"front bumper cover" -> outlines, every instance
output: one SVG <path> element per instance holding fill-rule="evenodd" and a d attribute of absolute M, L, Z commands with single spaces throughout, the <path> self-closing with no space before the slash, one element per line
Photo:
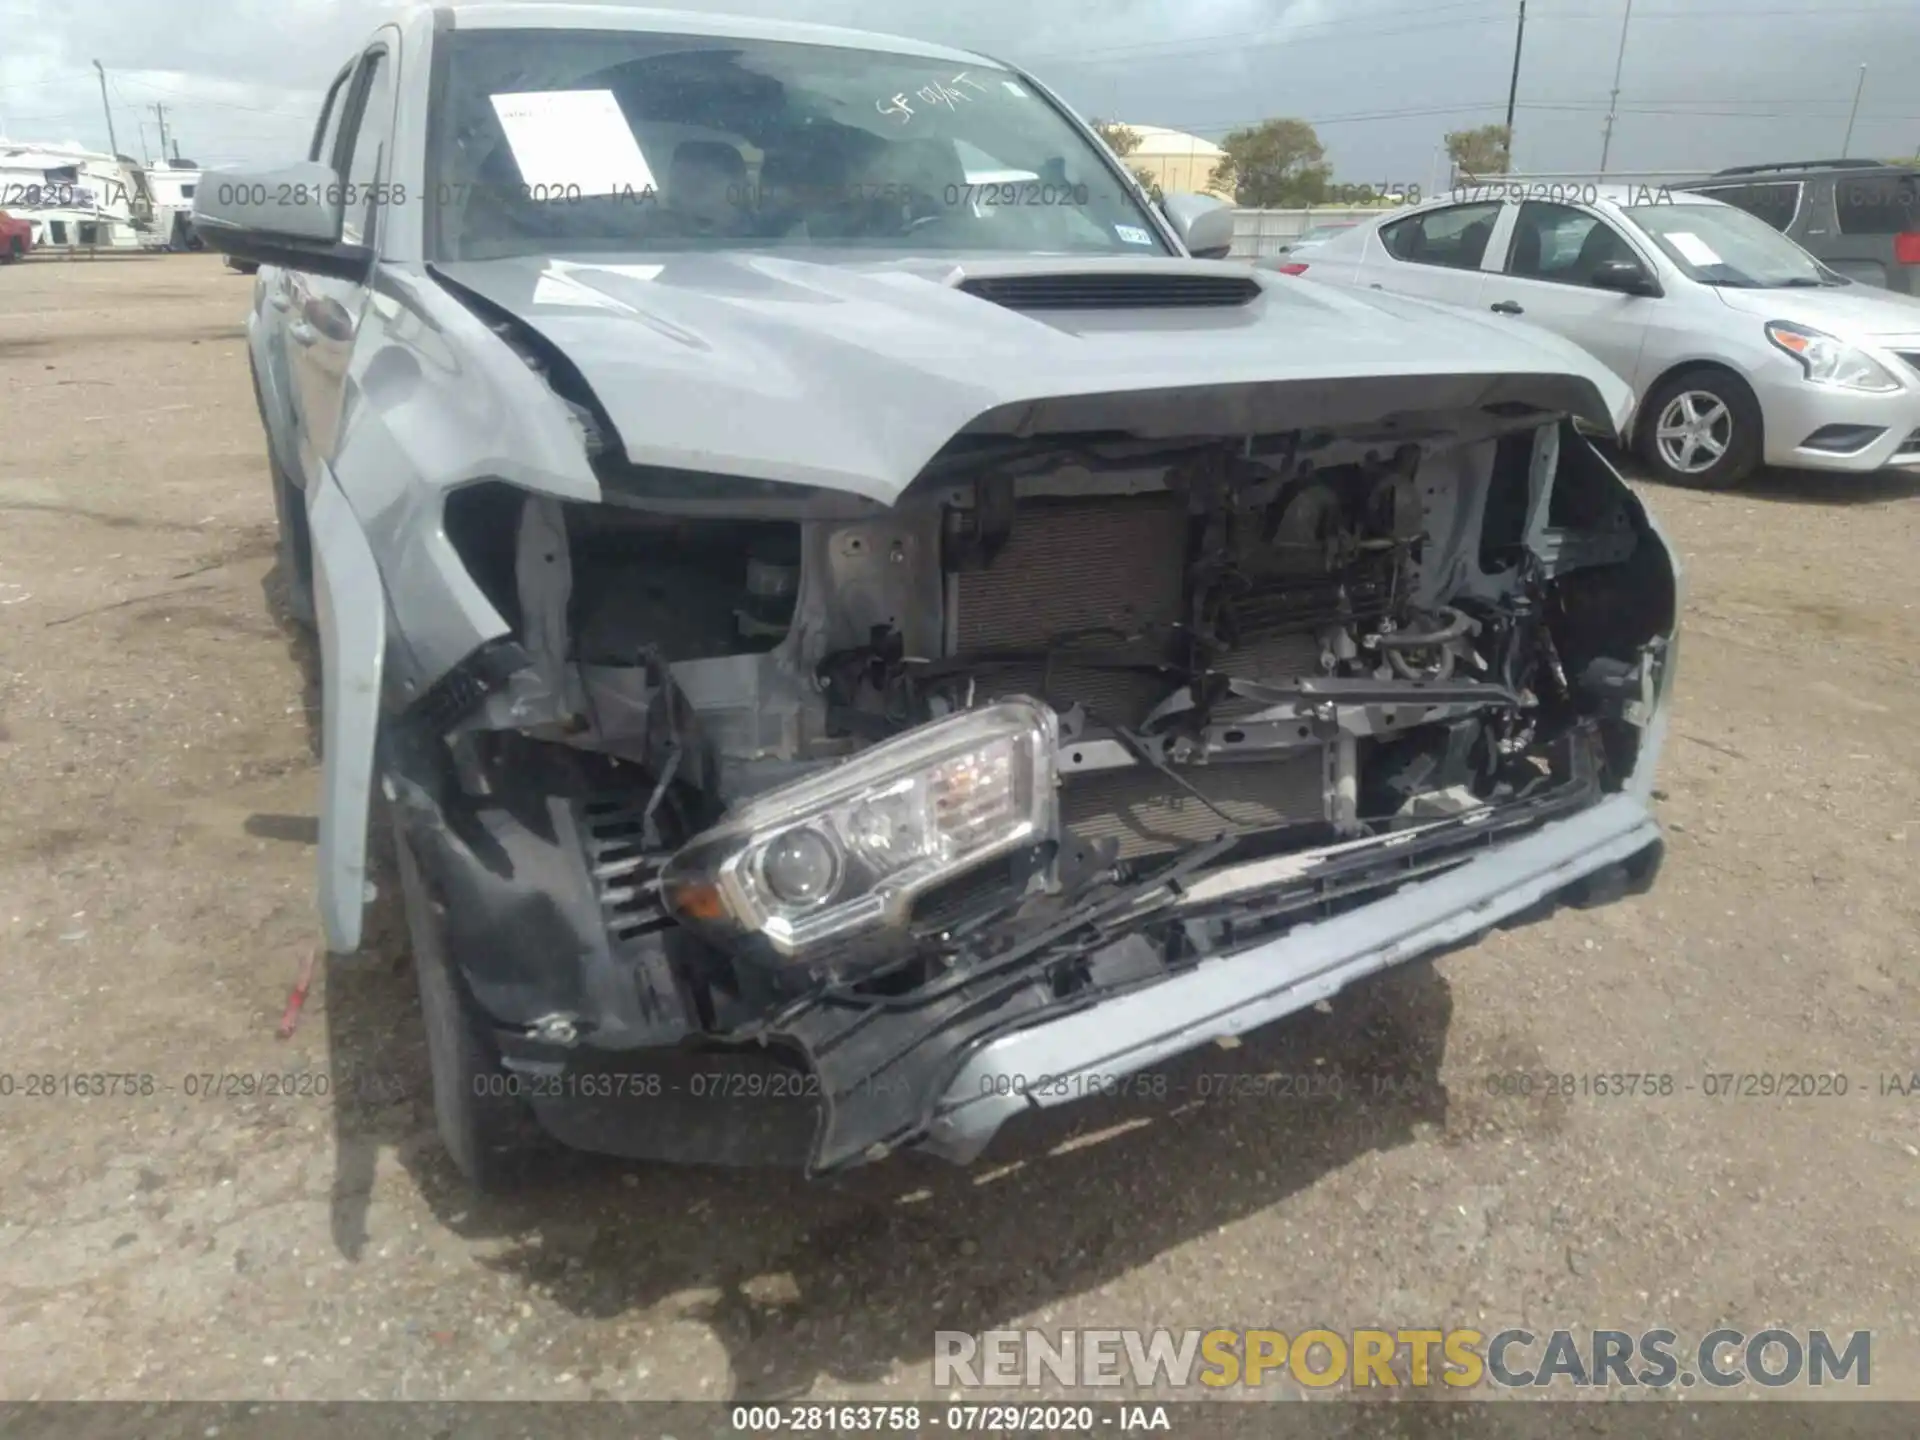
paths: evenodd
<path fill-rule="evenodd" d="M 1462 942 L 1602 871 L 1638 860 L 1636 881 L 1649 880 L 1661 845 L 1658 828 L 1642 801 L 1622 793 L 1490 850 L 1454 869 L 1322 922 L 1298 925 L 1282 937 L 1075 1013 L 999 1036 L 972 1051 L 939 1097 L 923 1148 L 962 1162 L 977 1155 L 1003 1123 L 1030 1106 L 1048 1106 L 1101 1089 L 1111 1077 L 1139 1071 L 1222 1037 L 1240 1035 L 1311 1006 L 1367 975 Z"/>
<path fill-rule="evenodd" d="M 1131 924 L 1124 914 L 1142 891 L 1204 892 L 1178 877 L 1159 878 L 1113 898 L 1109 915 L 1070 917 L 1046 935 L 945 984 L 896 998 L 828 994 L 790 1013 L 769 1028 L 804 1057 L 817 1080 L 820 1114 L 809 1169 L 826 1172 L 904 1148 L 920 1148 L 963 1163 L 977 1156 L 1001 1125 L 1023 1110 L 1111 1090 L 1118 1079 L 1216 1040 L 1271 1024 L 1378 970 L 1449 948 L 1602 872 L 1618 871 L 1638 889 L 1650 880 L 1661 854 L 1659 832 L 1642 799 L 1626 793 L 1599 799 L 1586 786 L 1572 785 L 1557 796 L 1361 846 L 1277 892 L 1252 891 L 1222 906 L 1220 915 L 1280 905 L 1291 923 L 1284 933 L 1168 971 L 1165 944 L 1191 912 L 1161 905 Z M 1078 992 L 1057 999 L 1046 977 L 1063 952 L 1085 967 Z M 1074 953 L 1070 934 L 1098 937 Z M 1349 907 L 1320 920 L 1330 898 Z"/>
<path fill-rule="evenodd" d="M 1906 384 L 1896 391 L 1877 393 L 1850 391 L 1808 383 L 1797 374 L 1787 378 L 1770 375 L 1756 378 L 1755 389 L 1763 411 L 1766 462 L 1773 465 L 1851 473 L 1868 473 L 1892 464 L 1905 465 L 1920 463 L 1920 454 L 1900 453 L 1920 426 L 1920 392 Z M 1846 454 L 1806 447 L 1804 440 L 1823 428 L 1838 425 L 1878 429 L 1880 434 L 1870 443 Z M 1882 364 L 1897 371 L 1898 363 L 1888 356 L 1874 355 Z"/>

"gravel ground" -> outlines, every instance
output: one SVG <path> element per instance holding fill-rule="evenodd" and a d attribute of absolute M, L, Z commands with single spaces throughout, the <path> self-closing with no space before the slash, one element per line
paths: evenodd
<path fill-rule="evenodd" d="M 1344 1100 L 1087 1104 L 1016 1126 L 969 1172 L 907 1158 L 812 1186 L 782 1175 L 634 1167 L 580 1157 L 503 1202 L 465 1193 L 434 1140 L 412 979 L 392 906 L 378 908 L 373 962 L 328 976 L 291 1042 L 273 1038 L 290 979 L 317 932 L 310 900 L 316 790 L 310 652 L 268 604 L 273 520 L 241 326 L 251 283 L 201 256 L 30 263 L 0 273 L 0 1065 L 13 1078 L 0 1110 L 0 1398 L 654 1398 L 927 1395 L 936 1327 L 1477 1325 L 1873 1329 L 1875 1394 L 1920 1398 L 1920 1099 L 1883 1094 L 1883 1076 L 1920 1071 L 1914 957 L 1920 902 L 1911 881 L 1920 826 L 1920 617 L 1913 600 L 1920 480 L 1772 474 L 1737 496 L 1651 493 L 1689 572 L 1679 702 L 1661 783 L 1670 859 L 1651 894 L 1502 933 L 1192 1063 L 1207 1070 L 1337 1070 L 1353 1082 Z M 1846 1096 L 1794 1100 L 1501 1096 L 1486 1082 L 1508 1072 L 1807 1072 L 1845 1074 Z M 189 1077 L 214 1072 L 328 1076 L 331 1094 L 205 1099 Z M 153 1077 L 153 1094 L 28 1094 L 34 1077 L 101 1072 Z"/>

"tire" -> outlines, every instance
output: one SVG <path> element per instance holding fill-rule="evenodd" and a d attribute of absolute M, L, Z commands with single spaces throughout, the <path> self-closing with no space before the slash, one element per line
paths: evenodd
<path fill-rule="evenodd" d="M 303 496 L 269 454 L 269 465 L 278 525 L 278 564 L 284 580 L 288 616 L 298 625 L 310 631 L 318 628 L 314 599 L 311 542 Z"/>
<path fill-rule="evenodd" d="M 1636 448 L 1641 458 L 1657 478 L 1674 485 L 1707 490 L 1727 490 L 1742 484 L 1760 464 L 1763 448 L 1763 418 L 1757 401 L 1745 383 L 1729 372 L 1711 368 L 1695 368 L 1671 376 L 1650 392 L 1642 409 Z"/>
<path fill-rule="evenodd" d="M 3 257 L 0 257 L 0 262 L 11 264 L 16 263 L 24 258 L 25 251 L 23 243 L 18 235 L 9 236 Z"/>
<path fill-rule="evenodd" d="M 258 378 L 250 369 L 250 378 L 267 446 L 270 482 L 274 498 L 277 526 L 277 567 L 283 579 L 288 617 L 308 632 L 318 629 L 314 600 L 311 540 L 303 495 L 279 465 L 273 453 L 272 435 Z"/>
<path fill-rule="evenodd" d="M 402 889 L 428 1051 L 436 1127 L 448 1155 L 468 1183 L 483 1193 L 507 1190 L 525 1175 L 531 1162 L 550 1147 L 523 1100 L 506 1092 L 507 1073 L 446 950 L 435 906 L 403 830 L 396 823 L 395 836 Z"/>

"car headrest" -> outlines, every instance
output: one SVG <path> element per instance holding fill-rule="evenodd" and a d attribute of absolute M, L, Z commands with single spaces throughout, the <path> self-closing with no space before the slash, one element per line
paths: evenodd
<path fill-rule="evenodd" d="M 1531 224 L 1524 224 L 1516 233 L 1511 268 L 1515 273 L 1536 274 L 1539 270 L 1543 252 L 1542 239 L 1538 227 Z"/>
<path fill-rule="evenodd" d="M 672 159 L 672 168 L 676 173 L 690 168 L 707 170 L 718 174 L 729 180 L 745 179 L 745 161 L 737 148 L 724 142 L 705 140 L 683 141 L 675 148 Z"/>
<path fill-rule="evenodd" d="M 1603 223 L 1595 223 L 1583 242 L 1574 267 L 1579 271 L 1588 275 L 1602 264 L 1612 260 L 1629 258 L 1628 253 L 1619 238 L 1611 228 Z"/>

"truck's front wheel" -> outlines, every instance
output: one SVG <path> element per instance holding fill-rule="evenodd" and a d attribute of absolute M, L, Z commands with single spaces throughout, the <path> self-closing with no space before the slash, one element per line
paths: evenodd
<path fill-rule="evenodd" d="M 482 1192 L 504 1189 L 524 1174 L 529 1161 L 544 1148 L 543 1138 L 525 1102 L 512 1092 L 505 1072 L 447 953 L 440 915 L 403 830 L 396 826 L 396 848 L 428 1050 L 437 1130 L 452 1160 L 469 1182 Z"/>

